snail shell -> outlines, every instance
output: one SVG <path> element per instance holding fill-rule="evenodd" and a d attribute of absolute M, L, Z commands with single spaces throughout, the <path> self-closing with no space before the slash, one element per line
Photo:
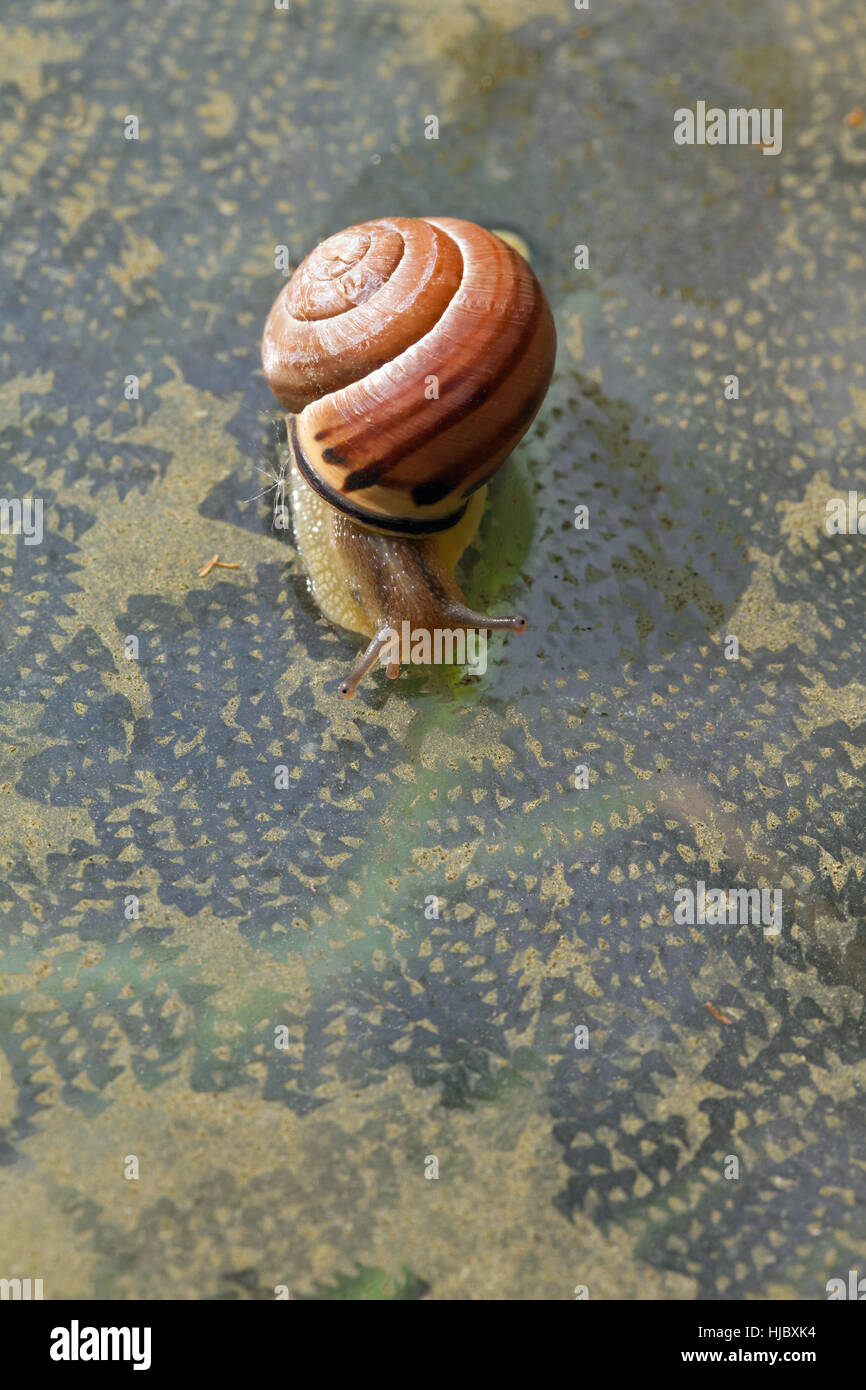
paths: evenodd
<path fill-rule="evenodd" d="M 377 530 L 405 535 L 432 533 L 454 526 L 465 512 L 469 498 L 494 473 L 532 423 L 550 383 L 556 343 L 552 312 L 527 262 L 497 235 L 469 222 L 450 218 L 392 218 L 362 223 L 324 241 L 303 261 L 276 299 L 265 325 L 262 347 L 264 374 L 276 397 L 291 415 L 290 428 L 296 464 L 305 481 L 327 502 L 357 522 Z"/>

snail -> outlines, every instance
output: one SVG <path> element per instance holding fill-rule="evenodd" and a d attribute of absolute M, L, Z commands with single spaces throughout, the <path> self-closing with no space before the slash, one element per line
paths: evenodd
<path fill-rule="evenodd" d="M 321 243 L 300 264 L 274 301 L 264 328 L 261 351 L 265 378 L 287 415 L 287 440 L 291 459 L 289 485 L 295 536 L 315 603 L 329 620 L 372 639 L 339 691 L 351 699 L 363 677 L 380 658 L 392 679 L 400 671 L 390 639 L 408 623 L 411 631 L 495 630 L 526 631 L 522 616 L 489 616 L 471 611 L 452 571 L 475 534 L 483 508 L 486 484 L 530 426 L 548 389 L 557 340 L 549 304 L 527 261 L 498 234 L 458 219 L 386 217 L 348 228 Z"/>

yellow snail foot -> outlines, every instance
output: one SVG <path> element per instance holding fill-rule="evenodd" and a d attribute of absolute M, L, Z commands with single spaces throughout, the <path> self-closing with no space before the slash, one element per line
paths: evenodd
<path fill-rule="evenodd" d="M 522 236 L 515 232 L 504 229 L 491 229 L 492 233 L 498 237 L 508 245 L 520 255 L 528 262 L 531 258 L 529 246 Z"/>

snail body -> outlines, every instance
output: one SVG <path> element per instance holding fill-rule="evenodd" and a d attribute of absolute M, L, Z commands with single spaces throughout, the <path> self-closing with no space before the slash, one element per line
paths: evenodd
<path fill-rule="evenodd" d="M 355 226 L 325 241 L 303 261 L 274 302 L 265 326 L 261 351 L 266 379 L 286 411 L 291 467 L 290 488 L 295 534 L 316 603 L 330 620 L 371 638 L 370 644 L 340 691 L 349 697 L 405 620 L 415 629 L 526 629 L 520 616 L 498 618 L 472 612 L 453 577 L 454 566 L 478 528 L 487 482 L 531 424 L 550 383 L 556 342 L 552 314 L 536 278 L 523 257 L 492 232 L 456 219 L 387 218 Z M 400 667 L 392 660 L 387 673 L 395 677 Z"/>

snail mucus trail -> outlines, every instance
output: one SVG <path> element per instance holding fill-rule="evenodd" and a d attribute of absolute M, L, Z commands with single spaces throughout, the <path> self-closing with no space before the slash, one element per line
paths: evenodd
<path fill-rule="evenodd" d="M 322 243 L 302 262 L 272 305 L 261 345 L 265 377 L 288 414 L 289 487 L 295 536 L 316 604 L 330 621 L 369 637 L 370 643 L 339 690 L 348 698 L 383 653 L 391 679 L 399 673 L 393 639 L 407 621 L 412 631 L 526 630 L 523 617 L 497 617 L 472 611 L 453 576 L 454 567 L 478 528 L 488 481 L 532 423 L 550 382 L 556 343 L 552 314 L 527 260 L 497 235 L 459 219 L 384 218 L 348 229 Z"/>

